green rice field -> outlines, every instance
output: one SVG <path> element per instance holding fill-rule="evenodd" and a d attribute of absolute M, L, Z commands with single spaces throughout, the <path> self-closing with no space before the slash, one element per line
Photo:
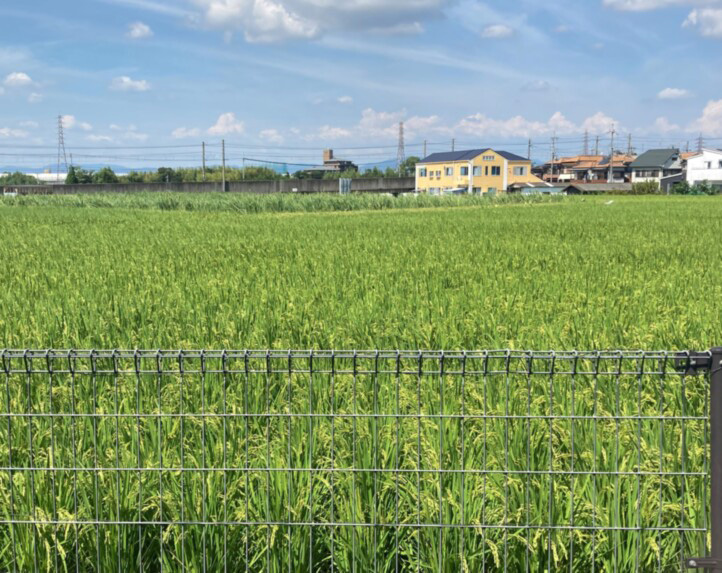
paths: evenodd
<path fill-rule="evenodd" d="M 102 355 L 94 366 L 88 356 L 25 359 L 5 353 L 0 381 L 0 571 L 500 571 L 681 571 L 681 557 L 705 554 L 709 514 L 706 379 L 677 376 L 664 354 L 638 355 L 582 355 L 575 367 L 572 350 L 704 350 L 722 343 L 722 197 L 447 198 L 335 197 L 242 198 L 223 196 L 177 197 L 144 195 L 124 196 L 0 198 L 0 347 L 19 349 L 271 349 L 273 356 L 236 354 L 224 365 L 216 352 L 202 365 L 197 352 L 179 364 L 177 352 L 162 358 Z M 346 352 L 331 365 L 329 354 L 285 359 L 285 349 L 446 350 L 450 358 L 404 356 L 364 354 L 357 365 Z M 559 350 L 557 371 L 546 353 L 529 366 L 523 355 L 495 354 L 490 367 L 475 351 L 488 349 Z M 461 349 L 473 356 L 462 366 Z"/>

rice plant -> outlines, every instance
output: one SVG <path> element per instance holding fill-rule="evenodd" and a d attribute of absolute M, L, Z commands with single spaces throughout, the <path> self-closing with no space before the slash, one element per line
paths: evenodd
<path fill-rule="evenodd" d="M 319 375 L 235 372 L 181 375 L 175 365 L 136 377 L 132 363 L 99 375 L 23 374 L 21 365 L 3 380 L 0 426 L 0 467 L 27 469 L 0 472 L 1 520 L 68 522 L 57 526 L 26 524 L 0 527 L 0 570 L 159 570 L 304 571 L 451 571 L 516 570 L 678 571 L 682 554 L 704 553 L 705 485 L 706 436 L 703 421 L 673 419 L 705 416 L 705 379 L 651 376 L 553 377 L 515 375 L 465 378 L 435 374 Z M 0 345 L 9 348 L 487 348 L 706 349 L 722 341 L 720 256 L 711 248 L 722 229 L 722 204 L 718 198 L 619 198 L 610 206 L 597 199 L 515 204 L 490 203 L 470 208 L 343 213 L 250 214 L 222 209 L 76 208 L 48 203 L 0 206 L 2 285 L 0 292 Z M 572 522 L 580 527 L 573 531 L 544 529 L 543 524 Z M 668 534 L 653 529 L 658 526 L 691 530 Z M 184 525 L 135 526 L 137 520 Z M 438 414 L 449 413 L 466 412 L 465 422 Z M 573 410 L 578 419 L 548 420 Z M 319 523 L 317 528 L 287 526 L 292 522 Z M 418 527 L 418 523 L 460 526 L 446 528 Z M 654 531 L 629 532 L 642 522 Z M 126 525 L 95 527 L 95 521 Z M 529 467 L 549 473 L 524 474 Z M 594 536 L 582 526 L 595 523 Z"/>

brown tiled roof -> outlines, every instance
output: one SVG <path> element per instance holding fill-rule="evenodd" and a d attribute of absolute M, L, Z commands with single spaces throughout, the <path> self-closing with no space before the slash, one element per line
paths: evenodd
<path fill-rule="evenodd" d="M 612 161 L 613 166 L 620 166 L 620 167 L 633 162 L 637 157 L 633 155 L 624 155 L 615 155 Z M 599 166 L 609 166 L 609 162 L 608 158 L 604 158 L 608 160 L 604 162 L 600 162 Z"/>

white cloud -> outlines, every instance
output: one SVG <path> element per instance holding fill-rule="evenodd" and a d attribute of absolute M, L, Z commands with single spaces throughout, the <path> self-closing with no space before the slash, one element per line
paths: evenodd
<path fill-rule="evenodd" d="M 351 137 L 352 133 L 350 130 L 342 128 L 329 126 L 330 125 L 325 125 L 318 129 L 318 133 L 314 136 L 312 138 L 323 140 L 331 140 L 344 138 Z"/>
<path fill-rule="evenodd" d="M 278 130 L 274 129 L 266 129 L 259 132 L 259 137 L 264 140 L 274 144 L 281 144 L 284 142 L 284 138 Z"/>
<path fill-rule="evenodd" d="M 722 0 L 604 0 L 604 5 L 614 9 L 626 11 L 649 11 L 674 6 L 695 6 L 683 23 L 683 27 L 695 29 L 703 36 L 715 38 L 722 38 L 722 8 L 715 8 L 715 6 L 722 6 Z"/>
<path fill-rule="evenodd" d="M 174 130 L 173 130 L 171 134 L 173 138 L 179 139 L 195 137 L 200 137 L 201 133 L 201 130 L 197 128 L 192 128 L 180 127 Z"/>
<path fill-rule="evenodd" d="M 134 80 L 127 76 L 121 76 L 113 79 L 109 87 L 111 90 L 118 91 L 135 91 L 142 92 L 150 90 L 150 84 L 145 80 Z"/>
<path fill-rule="evenodd" d="M 33 84 L 31 77 L 27 74 L 23 72 L 12 72 L 5 77 L 4 84 L 5 86 L 14 88 L 21 87 L 25 87 Z"/>
<path fill-rule="evenodd" d="M 33 121 L 24 121 L 19 124 L 22 127 L 30 129 L 36 129 L 40 126 L 37 122 Z"/>
<path fill-rule="evenodd" d="M 636 11 L 638 12 L 655 10 L 675 6 L 705 6 L 722 5 L 722 0 L 604 0 L 603 4 L 608 7 L 618 10 L 627 11 Z"/>
<path fill-rule="evenodd" d="M 665 117 L 660 117 L 655 120 L 653 125 L 652 132 L 660 134 L 665 134 L 677 132 L 681 131 L 680 126 L 671 122 Z"/>
<path fill-rule="evenodd" d="M 215 125 L 209 128 L 206 132 L 210 135 L 219 135 L 242 134 L 245 130 L 245 126 L 243 122 L 237 120 L 234 113 L 229 112 L 220 115 Z"/>
<path fill-rule="evenodd" d="M 7 128 L 0 128 L 0 137 L 5 138 L 24 138 L 28 136 L 28 132 L 19 129 Z"/>
<path fill-rule="evenodd" d="M 128 26 L 127 37 L 134 39 L 140 39 L 149 38 L 153 36 L 153 32 L 151 28 L 146 24 L 142 22 L 134 22 Z"/>
<path fill-rule="evenodd" d="M 86 135 L 86 140 L 95 143 L 113 143 L 113 138 L 106 135 L 92 134 L 87 136 Z"/>
<path fill-rule="evenodd" d="M 116 125 L 111 127 L 111 130 L 114 126 L 117 131 L 122 132 L 120 137 L 124 140 L 128 141 L 143 142 L 147 140 L 149 136 L 147 134 L 140 132 L 136 126 L 132 124 L 125 128 Z"/>
<path fill-rule="evenodd" d="M 668 87 L 660 91 L 657 95 L 658 99 L 663 100 L 675 100 L 687 98 L 691 95 L 689 91 L 685 89 Z"/>
<path fill-rule="evenodd" d="M 620 130 L 619 122 L 601 112 L 598 112 L 583 121 L 580 127 L 580 131 L 588 131 L 593 134 L 599 134 L 608 132 L 614 127 L 618 130 Z"/>
<path fill-rule="evenodd" d="M 0 96 L 4 95 L 5 91 L 4 87 L 0 86 Z"/>
<path fill-rule="evenodd" d="M 363 109 L 361 120 L 358 125 L 358 129 L 362 135 L 369 137 L 383 137 L 387 138 L 397 136 L 398 132 L 398 124 L 405 119 L 407 112 L 403 110 L 395 112 L 379 112 L 371 108 Z"/>
<path fill-rule="evenodd" d="M 74 115 L 63 115 L 61 119 L 64 129 L 71 129 L 78 128 L 85 131 L 90 131 L 93 129 L 92 125 L 86 122 L 79 122 Z"/>
<path fill-rule="evenodd" d="M 653 10 L 679 4 L 687 3 L 690 0 L 604 0 L 604 5 L 617 10 L 630 11 L 644 11 Z"/>
<path fill-rule="evenodd" d="M 552 87 L 549 81 L 541 79 L 536 79 L 538 80 L 533 80 L 526 83 L 522 86 L 522 90 L 529 92 L 544 92 L 549 91 Z"/>
<path fill-rule="evenodd" d="M 368 31 L 371 33 L 388 36 L 414 36 L 422 34 L 426 31 L 424 27 L 420 22 L 409 22 L 407 23 L 400 23 L 394 26 L 378 28 L 372 28 Z"/>
<path fill-rule="evenodd" d="M 241 30 L 248 42 L 272 42 L 293 39 L 311 39 L 319 36 L 330 30 L 363 30 L 375 32 L 398 34 L 417 34 L 423 31 L 422 21 L 428 18 L 441 17 L 443 8 L 452 4 L 454 0 L 359 0 L 336 2 L 328 0 L 192 0 L 202 11 L 204 20 L 208 26 L 226 31 Z"/>
<path fill-rule="evenodd" d="M 337 101 L 342 104 L 350 104 L 354 101 L 352 97 L 347 95 L 339 97 Z"/>
<path fill-rule="evenodd" d="M 35 92 L 29 94 L 28 98 L 28 102 L 31 103 L 38 103 L 42 102 L 44 98 L 43 95 Z"/>
<path fill-rule="evenodd" d="M 550 136 L 554 134 L 563 135 L 581 134 L 588 130 L 592 134 L 605 133 L 615 123 L 613 119 L 600 112 L 584 120 L 580 124 L 576 124 L 568 119 L 560 112 L 556 112 L 546 121 L 530 120 L 521 116 L 517 116 L 507 119 L 499 119 L 491 118 L 482 113 L 471 115 L 464 118 L 455 126 L 454 131 L 470 135 L 506 137 L 511 138 L 515 137 L 524 138 Z"/>
<path fill-rule="evenodd" d="M 502 24 L 496 24 L 485 27 L 481 34 L 482 37 L 492 39 L 501 39 L 510 37 L 514 34 L 514 30 L 510 27 L 506 25 Z"/>
<path fill-rule="evenodd" d="M 689 126 L 688 130 L 692 132 L 699 132 L 711 136 L 722 136 L 722 99 L 709 101 L 703 111 L 701 116 L 697 119 Z"/>
<path fill-rule="evenodd" d="M 691 12 L 683 24 L 684 27 L 696 29 L 702 36 L 722 39 L 722 9 L 705 8 L 707 9 L 696 9 Z"/>

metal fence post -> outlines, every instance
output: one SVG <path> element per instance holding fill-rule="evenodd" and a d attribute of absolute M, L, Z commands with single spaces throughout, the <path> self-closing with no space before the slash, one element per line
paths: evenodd
<path fill-rule="evenodd" d="M 689 357 L 688 373 L 698 373 L 706 370 L 710 371 L 710 461 L 711 517 L 710 522 L 711 556 L 702 558 L 686 558 L 686 568 L 703 569 L 710 571 L 722 571 L 722 347 L 715 347 L 708 353 L 699 354 L 691 353 Z"/>

